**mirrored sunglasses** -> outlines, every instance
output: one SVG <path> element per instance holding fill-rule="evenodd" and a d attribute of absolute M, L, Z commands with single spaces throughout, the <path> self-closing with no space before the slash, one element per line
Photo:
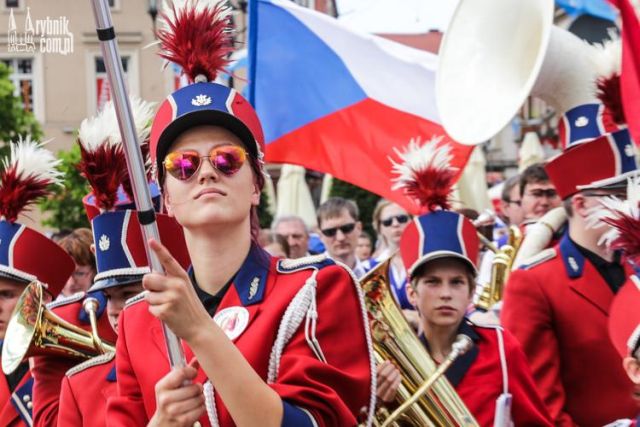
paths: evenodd
<path fill-rule="evenodd" d="M 196 151 L 189 150 L 183 151 L 173 151 L 166 155 L 163 164 L 165 171 L 178 180 L 185 181 L 194 176 L 199 169 L 202 163 L 202 159 L 208 158 L 213 168 L 226 176 L 231 176 L 238 172 L 246 160 L 246 152 L 243 148 L 236 145 L 222 145 L 213 148 L 207 156 L 202 156 Z"/>
<path fill-rule="evenodd" d="M 386 227 L 392 226 L 394 218 L 399 224 L 404 224 L 408 222 L 411 218 L 407 215 L 403 214 L 399 215 L 393 216 L 392 217 L 382 220 L 381 219 L 381 224 Z"/>
<path fill-rule="evenodd" d="M 355 229 L 356 223 L 348 223 L 350 224 L 345 224 L 341 226 L 328 228 L 324 229 L 321 229 L 321 232 L 324 236 L 329 237 L 335 237 L 337 233 L 338 229 L 339 230 L 345 235 L 351 233 Z"/>

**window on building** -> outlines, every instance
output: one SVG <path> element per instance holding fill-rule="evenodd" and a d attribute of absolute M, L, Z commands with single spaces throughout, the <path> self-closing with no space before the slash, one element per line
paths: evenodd
<path fill-rule="evenodd" d="M 23 108 L 27 111 L 34 112 L 34 104 L 37 100 L 34 97 L 34 58 L 3 58 L 2 61 L 12 70 L 9 77 L 13 84 L 15 94 L 22 99 Z"/>
<path fill-rule="evenodd" d="M 111 92 L 108 79 L 106 72 L 106 67 L 102 57 L 95 57 L 95 71 L 96 107 L 98 111 L 111 99 Z M 129 56 L 122 56 L 121 58 L 123 70 L 125 75 L 125 84 L 128 77 L 129 66 L 131 61 Z"/>
<path fill-rule="evenodd" d="M 9 8 L 19 8 L 23 5 L 21 5 L 21 0 L 5 0 L 4 3 L 4 7 L 8 9 Z"/>

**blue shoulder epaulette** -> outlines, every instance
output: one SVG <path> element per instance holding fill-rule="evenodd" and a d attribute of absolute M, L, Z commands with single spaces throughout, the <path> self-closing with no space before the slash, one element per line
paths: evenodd
<path fill-rule="evenodd" d="M 293 273 L 299 271 L 311 269 L 316 269 L 318 270 L 330 265 L 336 265 L 335 261 L 325 253 L 317 255 L 313 255 L 296 259 L 282 259 L 277 262 L 277 271 L 281 273 Z"/>
<path fill-rule="evenodd" d="M 557 251 L 553 248 L 548 248 L 529 258 L 525 260 L 519 268 L 525 270 L 527 270 L 533 267 L 552 259 L 556 257 Z"/>

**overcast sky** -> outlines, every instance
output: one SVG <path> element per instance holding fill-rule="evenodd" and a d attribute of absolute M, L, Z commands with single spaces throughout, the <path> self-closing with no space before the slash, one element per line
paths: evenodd
<path fill-rule="evenodd" d="M 336 0 L 338 7 L 339 19 L 349 26 L 364 31 L 374 33 L 402 33 L 406 34 L 423 33 L 433 29 L 444 31 L 459 0 Z"/>

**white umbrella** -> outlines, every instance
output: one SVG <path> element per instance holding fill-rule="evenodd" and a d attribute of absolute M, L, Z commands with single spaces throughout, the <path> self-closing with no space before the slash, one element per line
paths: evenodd
<path fill-rule="evenodd" d="M 277 185 L 277 216 L 288 215 L 295 215 L 300 216 L 309 227 L 314 228 L 317 224 L 315 209 L 311 195 L 305 179 L 305 168 L 300 166 L 286 164 L 282 166 L 280 178 Z"/>
<path fill-rule="evenodd" d="M 519 154 L 519 162 L 518 166 L 519 172 L 523 171 L 529 166 L 544 161 L 544 151 L 537 133 L 533 132 L 529 132 L 525 134 Z"/>
<path fill-rule="evenodd" d="M 324 203 L 330 197 L 330 193 L 332 186 L 333 182 L 333 178 L 332 175 L 325 173 L 323 178 L 321 194 L 320 199 L 320 204 Z"/>
<path fill-rule="evenodd" d="M 266 176 L 264 189 L 263 190 L 266 194 L 268 198 L 268 204 L 266 207 L 268 212 L 272 215 L 276 215 L 277 211 L 277 201 L 275 187 L 272 179 L 269 173 Z"/>

